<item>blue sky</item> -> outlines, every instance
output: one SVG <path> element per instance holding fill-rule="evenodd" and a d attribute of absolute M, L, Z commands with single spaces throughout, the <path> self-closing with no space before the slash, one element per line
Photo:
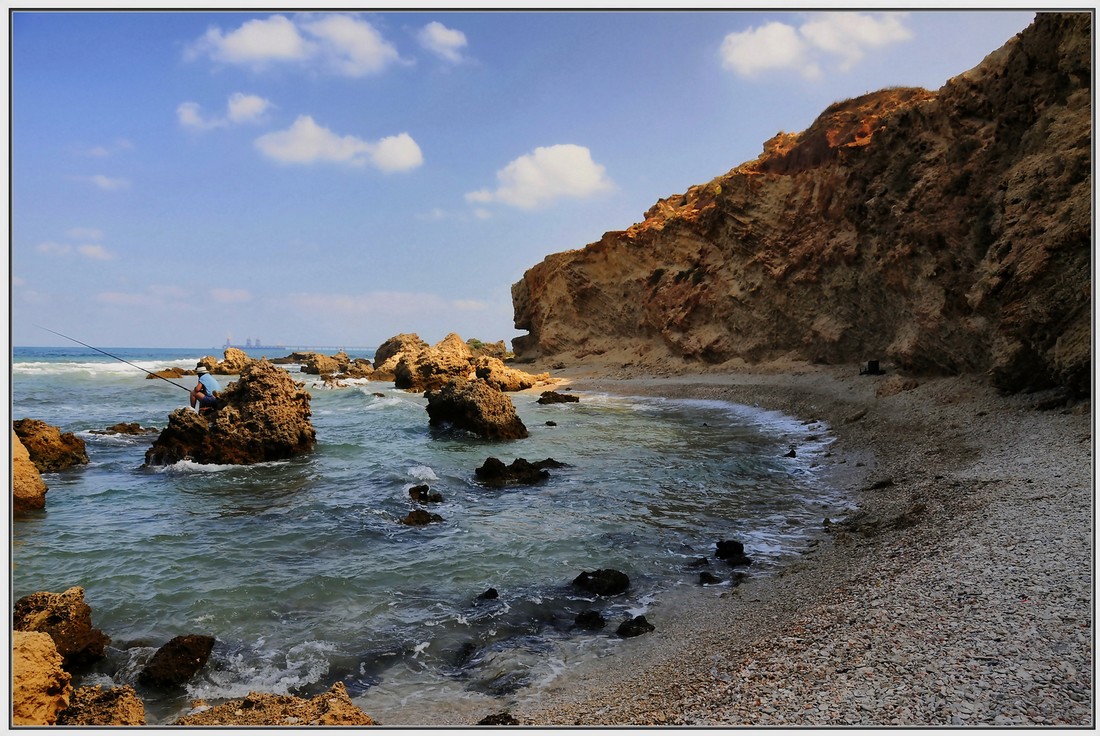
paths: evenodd
<path fill-rule="evenodd" d="M 216 13 L 181 11 L 13 12 L 11 20 L 11 335 L 13 345 L 59 345 L 40 325 L 98 346 L 210 347 L 251 338 L 284 345 L 373 346 L 400 332 L 415 332 L 433 343 L 451 331 L 489 341 L 514 338 L 510 286 L 548 254 L 580 247 L 639 221 L 657 199 L 685 191 L 759 155 L 764 141 L 781 131 L 800 132 L 830 103 L 889 86 L 939 87 L 1003 45 L 1035 17 L 1029 11 L 795 12 L 782 11 L 436 11 L 299 13 L 291 10 Z"/>

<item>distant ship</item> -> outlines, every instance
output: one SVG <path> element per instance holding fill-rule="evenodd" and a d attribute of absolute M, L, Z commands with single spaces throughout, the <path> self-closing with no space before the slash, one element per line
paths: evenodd
<path fill-rule="evenodd" d="M 285 346 L 281 345 L 264 345 L 258 337 L 254 340 L 250 337 L 246 339 L 245 343 L 242 345 L 232 343 L 231 338 L 228 335 L 222 349 L 234 348 L 246 350 L 251 349 L 269 349 L 286 350 Z"/>

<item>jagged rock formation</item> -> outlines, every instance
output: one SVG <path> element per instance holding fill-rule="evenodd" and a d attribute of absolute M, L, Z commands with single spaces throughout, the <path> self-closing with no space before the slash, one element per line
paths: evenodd
<path fill-rule="evenodd" d="M 28 453 L 31 460 L 41 473 L 58 471 L 89 462 L 84 441 L 70 432 L 62 433 L 59 428 L 37 419 L 24 418 L 13 422 L 13 428 Z"/>
<path fill-rule="evenodd" d="M 42 479 L 39 470 L 32 461 L 28 452 L 22 443 L 17 433 L 13 429 L 12 434 L 12 509 L 14 514 L 21 514 L 31 511 L 44 509 L 48 487 Z"/>
<path fill-rule="evenodd" d="M 67 726 L 141 726 L 146 724 L 144 703 L 131 685 L 124 685 L 105 689 L 98 686 L 80 687 L 72 693 L 68 707 L 58 715 L 57 724 Z"/>
<path fill-rule="evenodd" d="M 247 355 L 244 351 L 237 348 L 230 347 L 223 351 L 223 361 L 218 361 L 214 356 L 205 356 L 198 361 L 200 365 L 204 365 L 210 373 L 222 375 L 240 375 L 244 368 L 256 360 Z M 186 371 L 185 376 L 194 372 Z"/>
<path fill-rule="evenodd" d="M 52 639 L 48 634 L 40 632 L 28 632 L 16 630 L 12 635 L 11 681 L 12 691 L 11 712 L 12 724 L 16 726 L 32 726 L 55 725 L 59 715 L 69 704 L 72 693 L 71 676 L 62 669 L 62 659 Z"/>
<path fill-rule="evenodd" d="M 180 408 L 169 415 L 168 424 L 145 455 L 145 465 L 167 465 L 188 458 L 198 463 L 221 464 L 244 464 L 287 459 L 310 451 L 316 443 L 316 432 L 311 422 L 310 395 L 301 384 L 294 381 L 286 371 L 264 360 L 250 362 L 241 372 L 240 377 L 219 394 L 221 405 L 215 410 L 201 414 L 187 408 Z"/>
<path fill-rule="evenodd" d="M 68 589 L 62 593 L 38 592 L 22 597 L 15 603 L 13 615 L 13 627 L 15 631 L 39 632 L 50 636 L 64 662 L 66 669 L 87 664 L 103 657 L 111 638 L 92 626 L 90 606 L 84 601 L 84 588 L 76 586 Z"/>
<path fill-rule="evenodd" d="M 512 287 L 516 327 L 530 332 L 512 343 L 519 358 L 585 357 L 612 351 L 628 352 L 641 363 L 677 359 L 715 363 L 789 358 L 830 363 L 854 363 L 881 358 L 913 373 L 987 373 L 994 385 L 1008 391 L 1064 386 L 1081 395 L 1089 394 L 1091 373 L 1091 15 L 1086 13 L 1038 13 L 1034 23 L 974 69 L 949 80 L 940 90 L 890 89 L 831 105 L 804 133 L 776 135 L 758 158 L 683 194 L 659 201 L 639 223 L 578 250 L 550 255 Z"/>
<path fill-rule="evenodd" d="M 374 380 L 391 377 L 396 388 L 419 392 L 440 390 L 449 381 L 479 378 L 500 391 L 520 391 L 548 381 L 549 373 L 534 375 L 507 366 L 496 354 L 500 353 L 501 343 L 487 345 L 476 340 L 464 341 L 455 333 L 451 333 L 432 347 L 414 334 L 402 334 L 387 340 L 376 352 Z"/>
<path fill-rule="evenodd" d="M 300 728 L 311 726 L 365 726 L 376 725 L 372 719 L 352 702 L 343 683 L 337 682 L 326 692 L 308 700 L 292 696 L 253 692 L 246 697 L 201 710 L 178 720 L 175 725 L 192 726 L 278 726 Z"/>

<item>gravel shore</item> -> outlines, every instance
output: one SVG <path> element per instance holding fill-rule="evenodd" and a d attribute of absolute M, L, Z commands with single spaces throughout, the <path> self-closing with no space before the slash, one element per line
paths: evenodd
<path fill-rule="evenodd" d="M 616 654 L 579 667 L 548 687 L 518 694 L 511 714 L 524 725 L 647 726 L 1093 726 L 1093 427 L 1088 402 L 1060 405 L 1047 394 L 1001 396 L 975 378 L 907 379 L 897 375 L 861 376 L 857 366 L 798 365 L 765 370 L 654 377 L 624 375 L 610 378 L 607 369 L 557 371 L 574 388 L 633 395 L 717 399 L 758 406 L 827 424 L 836 439 L 827 458 L 829 481 L 852 491 L 860 509 L 841 522 L 828 523 L 829 535 L 781 575 L 755 579 L 685 610 L 647 613 L 657 631 L 624 643 Z"/>

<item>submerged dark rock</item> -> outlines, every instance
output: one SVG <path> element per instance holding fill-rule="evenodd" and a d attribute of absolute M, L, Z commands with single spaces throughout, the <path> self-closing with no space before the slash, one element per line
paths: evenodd
<path fill-rule="evenodd" d="M 603 596 L 610 596 L 619 595 L 626 592 L 630 584 L 629 577 L 623 572 L 612 569 L 599 569 L 593 572 L 584 571 L 573 580 L 573 584 L 587 591 Z"/>
<path fill-rule="evenodd" d="M 572 403 L 579 402 L 579 397 L 573 395 L 561 393 L 554 391 L 544 391 L 540 396 L 536 403 L 544 405 L 562 403 Z"/>
<path fill-rule="evenodd" d="M 496 457 L 489 457 L 483 465 L 475 470 L 475 475 L 482 484 L 493 487 L 502 487 L 508 485 L 533 485 L 549 479 L 550 475 L 546 468 L 551 467 L 560 467 L 564 465 L 550 458 L 532 463 L 523 458 L 516 458 L 511 465 L 506 465 Z"/>
<path fill-rule="evenodd" d="M 409 495 L 411 499 L 419 503 L 438 503 L 443 501 L 443 497 L 440 493 L 431 491 L 429 485 L 418 485 L 409 489 Z"/>
<path fill-rule="evenodd" d="M 624 638 L 635 637 L 655 630 L 655 627 L 647 621 L 644 615 L 640 615 L 622 623 L 618 628 L 616 633 Z"/>
<path fill-rule="evenodd" d="M 443 521 L 443 517 L 438 514 L 432 513 L 422 509 L 415 509 L 407 514 L 399 523 L 410 526 L 420 526 Z"/>
<path fill-rule="evenodd" d="M 585 610 L 576 616 L 574 623 L 576 627 L 583 629 L 594 630 L 603 629 L 606 625 L 606 620 L 598 611 L 592 610 Z"/>
<path fill-rule="evenodd" d="M 723 540 L 716 543 L 717 550 L 715 556 L 726 561 L 730 566 L 738 566 L 751 565 L 753 560 L 745 554 L 743 543 L 735 540 Z"/>

